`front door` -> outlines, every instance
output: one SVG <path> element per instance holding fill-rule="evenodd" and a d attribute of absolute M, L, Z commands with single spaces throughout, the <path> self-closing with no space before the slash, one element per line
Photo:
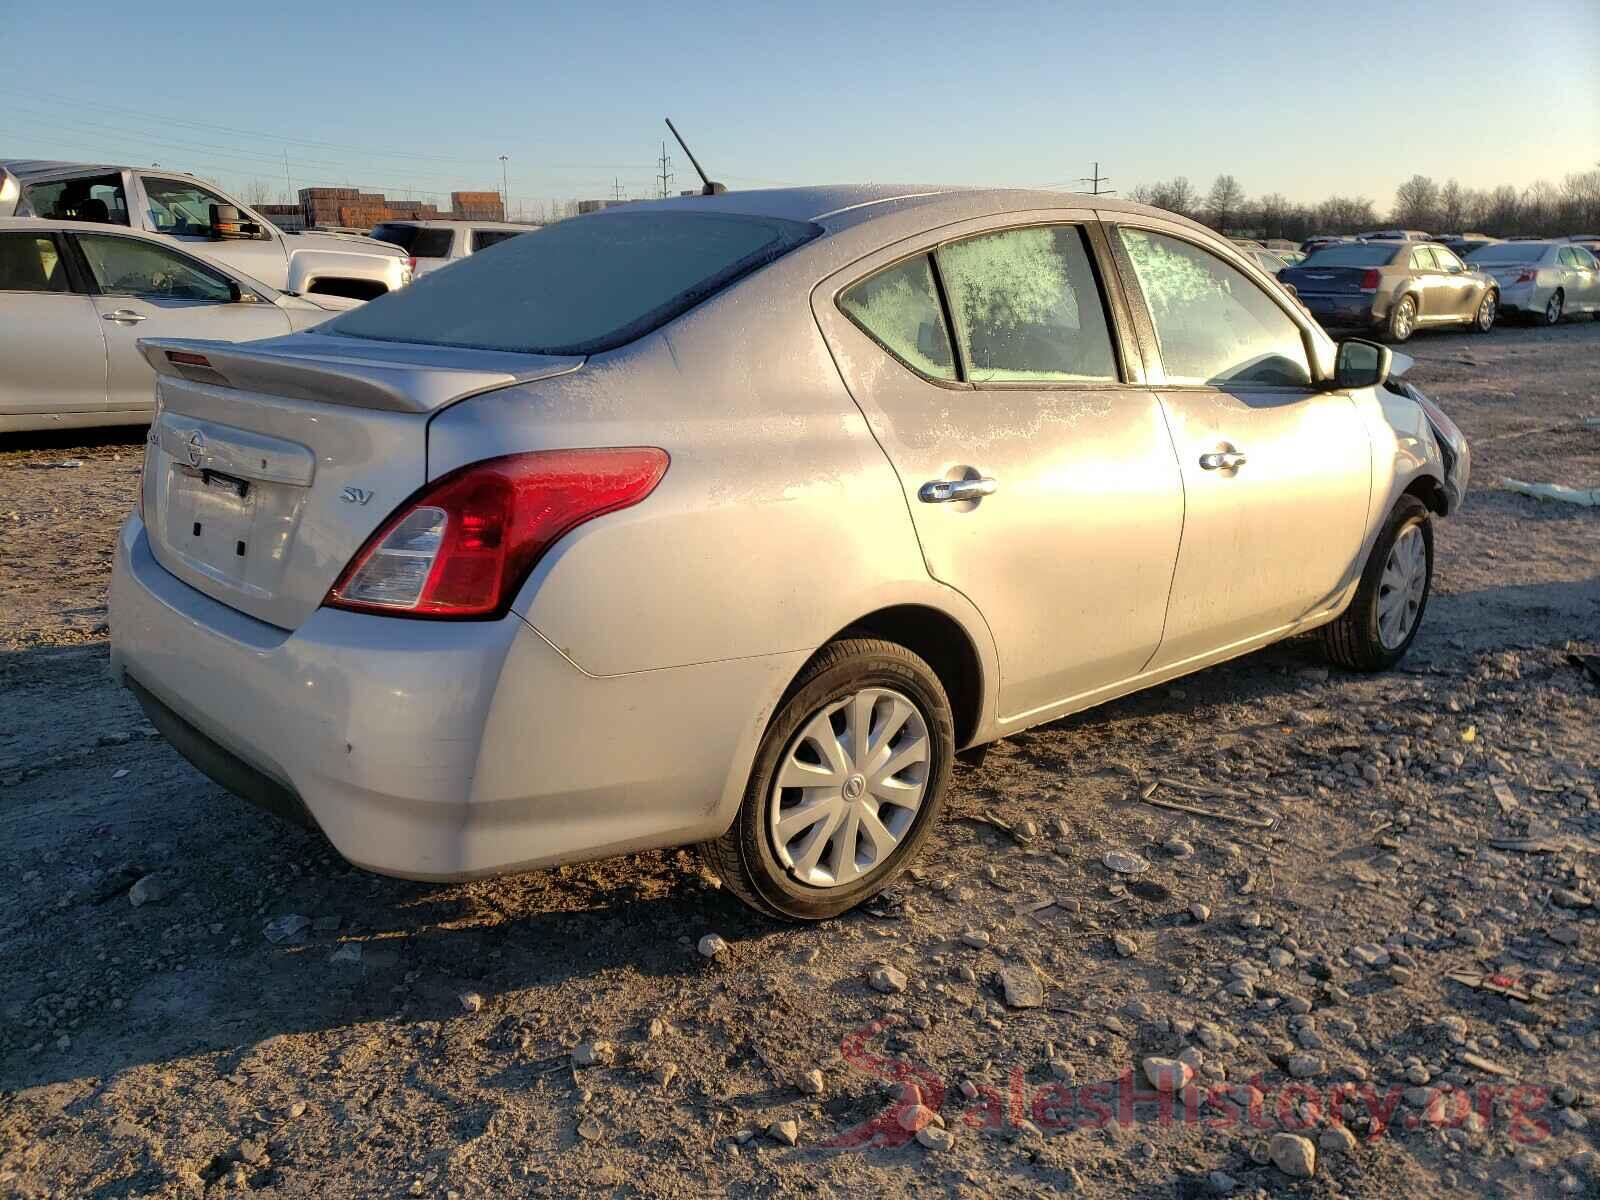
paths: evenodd
<path fill-rule="evenodd" d="M 237 205 L 229 199 L 189 181 L 146 174 L 139 176 L 146 210 L 146 228 L 187 245 L 192 253 L 220 261 L 274 288 L 287 289 L 287 257 L 282 243 L 269 226 L 260 227 L 256 236 L 215 240 L 210 215 L 211 205 Z"/>
<path fill-rule="evenodd" d="M 72 290 L 68 265 L 57 237 L 49 233 L 0 232 L 0 343 L 4 348 L 0 379 L 0 429 L 6 417 L 24 414 L 93 412 L 106 408 L 106 370 L 105 345 L 90 297 Z"/>
<path fill-rule="evenodd" d="M 245 289 L 237 290 L 229 279 L 209 265 L 152 240 L 109 233 L 75 235 L 96 294 L 93 300 L 106 342 L 107 400 L 112 409 L 147 409 L 153 406 L 154 374 L 135 344 L 140 337 L 179 337 L 245 341 L 283 335 L 291 331 L 285 311 Z"/>
<path fill-rule="evenodd" d="M 1372 448 L 1351 396 L 1314 389 L 1306 340 L 1285 299 L 1223 258 L 1173 232 L 1124 224 L 1118 231 L 1132 302 L 1148 306 L 1160 361 L 1157 381 L 1181 465 L 1187 509 L 1165 634 L 1153 668 L 1176 665 L 1284 629 L 1333 605 L 1357 567 L 1369 504 Z"/>
<path fill-rule="evenodd" d="M 996 229 L 991 218 L 883 251 L 826 282 L 813 293 L 813 306 L 848 387 L 898 474 L 931 575 L 961 592 L 980 610 L 993 636 L 999 660 L 998 708 L 1002 721 L 1033 720 L 1140 672 L 1158 646 L 1183 518 L 1183 497 L 1176 460 L 1157 396 L 1142 386 L 1135 357 L 1116 335 L 1091 252 L 1091 223 L 1068 214 L 1039 215 L 1033 224 Z"/>

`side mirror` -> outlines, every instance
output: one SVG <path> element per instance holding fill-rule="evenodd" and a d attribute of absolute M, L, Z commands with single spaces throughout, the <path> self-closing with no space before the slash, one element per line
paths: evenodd
<path fill-rule="evenodd" d="M 1388 348 L 1377 343 L 1360 339 L 1349 339 L 1338 344 L 1332 388 L 1340 391 L 1379 387 L 1385 382 L 1391 369 L 1392 355 Z"/>
<path fill-rule="evenodd" d="M 253 222 L 243 221 L 237 206 L 213 203 L 208 206 L 213 240 L 251 240 L 257 238 L 260 232 L 258 226 Z"/>

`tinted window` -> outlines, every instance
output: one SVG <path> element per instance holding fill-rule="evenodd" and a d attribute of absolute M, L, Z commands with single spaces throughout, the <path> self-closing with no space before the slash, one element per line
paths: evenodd
<path fill-rule="evenodd" d="M 96 283 L 104 294 L 228 303 L 232 298 L 232 288 L 224 277 L 207 269 L 188 257 L 151 243 L 131 238 L 87 234 L 78 237 Z"/>
<path fill-rule="evenodd" d="M 1394 246 L 1352 243 L 1340 243 L 1313 250 L 1301 265 L 1305 267 L 1330 267 L 1337 266 L 1370 267 L 1389 265 L 1399 253 Z"/>
<path fill-rule="evenodd" d="M 453 240 L 453 231 L 449 229 L 432 229 L 397 223 L 386 223 L 376 226 L 371 232 L 370 237 L 404 248 L 411 257 L 424 258 L 444 258 L 449 256 Z"/>
<path fill-rule="evenodd" d="M 1120 233 L 1152 316 L 1167 380 L 1179 384 L 1307 386 L 1312 379 L 1299 327 L 1270 296 L 1247 277 L 1211 253 L 1179 239 L 1139 230 L 1122 229 Z"/>
<path fill-rule="evenodd" d="M 1505 242 L 1483 246 L 1472 254 L 1474 262 L 1483 263 L 1525 263 L 1539 261 L 1550 247 L 1547 243 Z"/>
<path fill-rule="evenodd" d="M 957 379 L 950 342 L 927 255 L 920 255 L 878 273 L 850 287 L 840 298 L 841 309 L 862 329 L 908 366 L 930 377 L 947 380 Z"/>
<path fill-rule="evenodd" d="M 128 212 L 120 175 L 111 175 L 33 185 L 27 189 L 30 205 L 38 216 L 52 219 L 89 221 L 129 225 Z"/>
<path fill-rule="evenodd" d="M 937 255 L 968 377 L 972 382 L 1025 381 L 1115 381 L 1117 373 L 1106 317 L 1081 231 L 1075 227 L 1015 229 L 971 238 L 940 248 Z"/>
<path fill-rule="evenodd" d="M 570 219 L 515 238 L 492 254 L 474 255 L 321 326 L 320 331 L 374 339 L 532 353 L 585 354 L 620 346 L 667 322 L 747 274 L 819 234 L 817 226 L 788 220 L 681 210 L 638 213 L 613 212 Z"/>
<path fill-rule="evenodd" d="M 471 248 L 474 253 L 521 235 L 524 231 L 496 230 L 472 230 Z"/>
<path fill-rule="evenodd" d="M 60 260 L 52 238 L 21 234 L 2 234 L 0 238 L 0 291 L 47 292 L 65 292 L 69 290 L 65 267 Z"/>

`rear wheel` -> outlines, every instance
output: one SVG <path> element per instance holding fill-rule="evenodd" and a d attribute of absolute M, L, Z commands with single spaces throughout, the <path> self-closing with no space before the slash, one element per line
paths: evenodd
<path fill-rule="evenodd" d="M 1487 333 L 1492 330 L 1498 315 L 1498 300 L 1497 293 L 1491 289 L 1485 293 L 1476 311 L 1471 328 L 1476 333 Z"/>
<path fill-rule="evenodd" d="M 1416 324 L 1416 302 L 1412 296 L 1404 296 L 1394 304 L 1391 309 L 1385 331 L 1386 340 L 1395 343 L 1402 343 L 1408 340 L 1414 331 Z"/>
<path fill-rule="evenodd" d="M 1330 658 L 1339 665 L 1354 670 L 1371 672 L 1389 669 L 1403 657 L 1418 632 L 1430 593 L 1433 564 L 1433 533 L 1431 513 L 1415 496 L 1402 496 L 1374 544 L 1352 604 L 1337 620 L 1324 628 L 1325 645 Z"/>
<path fill-rule="evenodd" d="M 1553 293 L 1544 310 L 1543 317 L 1543 324 L 1547 326 L 1553 326 L 1559 323 L 1562 319 L 1564 307 L 1564 294 L 1559 289 Z"/>
<path fill-rule="evenodd" d="M 936 822 L 950 778 L 954 747 L 953 719 L 944 689 L 925 661 L 901 645 L 874 639 L 847 639 L 824 648 L 803 671 L 776 712 L 758 750 L 738 817 L 725 835 L 700 847 L 704 859 L 735 895 L 760 911 L 794 920 L 823 920 L 850 909 L 886 888 L 918 854 Z"/>

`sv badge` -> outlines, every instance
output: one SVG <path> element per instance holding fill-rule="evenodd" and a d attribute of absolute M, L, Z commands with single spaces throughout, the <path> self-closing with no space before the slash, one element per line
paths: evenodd
<path fill-rule="evenodd" d="M 364 505 L 368 503 L 374 494 L 371 490 L 351 486 L 343 488 L 340 498 L 343 502 Z"/>

